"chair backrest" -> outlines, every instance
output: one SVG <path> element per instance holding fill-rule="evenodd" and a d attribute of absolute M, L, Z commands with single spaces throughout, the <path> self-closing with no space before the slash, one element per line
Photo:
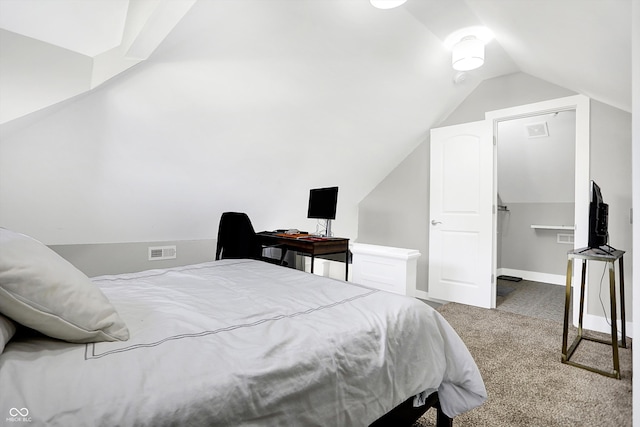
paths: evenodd
<path fill-rule="evenodd" d="M 245 213 L 235 212 L 224 212 L 220 218 L 217 242 L 216 255 L 216 260 L 222 259 L 247 258 L 256 259 L 261 256 L 262 249 L 256 238 L 256 234 L 249 218 Z"/>

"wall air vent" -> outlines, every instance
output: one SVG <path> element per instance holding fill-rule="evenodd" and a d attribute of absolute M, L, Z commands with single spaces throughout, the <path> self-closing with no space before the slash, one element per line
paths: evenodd
<path fill-rule="evenodd" d="M 164 246 L 148 247 L 148 260 L 160 260 L 175 259 L 177 255 L 176 245 L 172 245 L 170 246 Z"/>
<path fill-rule="evenodd" d="M 549 136 L 547 122 L 540 122 L 538 123 L 533 123 L 525 125 L 526 133 L 528 138 L 534 138 L 547 137 Z"/>
<path fill-rule="evenodd" d="M 557 236 L 557 243 L 568 244 L 574 244 L 574 235 L 572 234 L 558 233 Z"/>

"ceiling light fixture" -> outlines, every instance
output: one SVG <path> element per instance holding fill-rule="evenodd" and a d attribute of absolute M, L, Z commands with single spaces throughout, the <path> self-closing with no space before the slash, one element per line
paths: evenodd
<path fill-rule="evenodd" d="M 370 0 L 371 5 L 377 8 L 382 9 L 389 9 L 397 7 L 405 3 L 408 0 Z"/>
<path fill-rule="evenodd" d="M 480 67 L 484 64 L 485 44 L 489 42 L 493 37 L 492 32 L 485 27 L 468 27 L 456 31 L 447 37 L 444 43 L 446 47 L 452 50 L 452 67 L 457 71 L 469 71 Z"/>
<path fill-rule="evenodd" d="M 454 70 L 461 71 L 467 71 L 479 68 L 484 64 L 484 42 L 472 35 L 463 38 L 456 44 L 453 46 L 452 55 L 452 66 Z"/>

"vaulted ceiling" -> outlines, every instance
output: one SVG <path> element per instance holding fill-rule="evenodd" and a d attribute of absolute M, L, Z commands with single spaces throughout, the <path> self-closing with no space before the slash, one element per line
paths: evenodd
<path fill-rule="evenodd" d="M 401 35 L 394 31 L 408 13 L 440 41 L 444 41 L 449 34 L 463 27 L 487 25 L 496 37 L 488 46 L 486 66 L 472 75 L 474 79 L 483 79 L 520 71 L 586 95 L 627 111 L 631 109 L 631 0 L 410 0 L 396 10 L 374 10 L 366 0 L 298 0 L 304 7 L 285 0 L 291 8 L 299 11 L 307 7 L 332 17 L 337 25 L 350 25 L 355 32 L 362 25 L 382 25 L 379 43 L 402 42 L 392 38 Z M 3 96 L 0 105 L 0 124 L 89 90 L 150 56 L 198 0 L 5 0 L 0 0 L 1 75 Z M 428 56 L 443 55 L 444 48 L 431 40 L 425 40 L 422 53 Z M 230 0 L 199 0 L 219 4 L 211 7 L 212 14 Z M 37 86 L 39 94 L 27 88 Z M 269 0 L 274 5 L 283 1 Z"/>
<path fill-rule="evenodd" d="M 3 93 L 0 103 L 0 124 L 90 90 L 143 60 L 147 59 L 197 0 L 164 1 L 128 0 L 1 0 L 0 6 L 0 87 Z"/>
<path fill-rule="evenodd" d="M 439 125 L 485 80 L 521 72 L 630 112 L 631 108 L 631 0 L 409 0 L 397 9 L 380 10 L 361 0 L 0 0 L 0 199 L 0 219 L 4 224 L 54 243 L 173 240 L 213 237 L 212 221 L 225 209 L 242 209 L 260 216 L 260 227 L 308 227 L 305 208 L 309 187 L 340 185 L 338 234 L 356 236 L 358 204 L 429 136 L 429 129 Z M 462 27 L 487 25 L 496 36 L 486 47 L 486 64 L 454 81 L 450 52 L 443 44 L 448 35 Z M 47 210 L 47 218 L 24 215 Z"/>

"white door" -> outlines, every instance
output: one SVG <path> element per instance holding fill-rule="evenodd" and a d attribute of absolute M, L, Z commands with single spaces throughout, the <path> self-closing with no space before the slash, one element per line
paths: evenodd
<path fill-rule="evenodd" d="M 492 122 L 487 120 L 441 128 L 431 129 L 430 174 L 430 207 L 429 270 L 428 297 L 436 299 L 495 309 L 495 289 L 494 278 L 495 264 L 493 231 L 494 227 L 494 154 Z"/>

